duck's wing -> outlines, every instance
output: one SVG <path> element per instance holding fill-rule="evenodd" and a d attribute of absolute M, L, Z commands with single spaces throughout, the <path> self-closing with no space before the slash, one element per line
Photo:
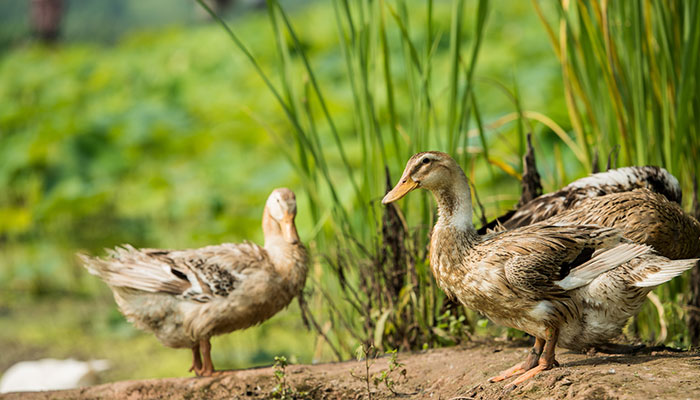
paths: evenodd
<path fill-rule="evenodd" d="M 675 177 L 663 168 L 650 166 L 642 167 L 625 167 L 598 173 L 576 180 L 558 191 L 540 196 L 526 203 L 516 210 L 512 210 L 490 222 L 479 229 L 479 233 L 482 234 L 500 224 L 507 229 L 513 229 L 539 222 L 566 211 L 582 200 L 608 194 L 625 192 L 640 188 L 644 188 L 664 196 L 670 201 L 680 203 L 681 199 L 680 185 Z"/>
<path fill-rule="evenodd" d="M 108 285 L 115 287 L 124 287 L 154 293 L 165 293 L 200 302 L 210 301 L 216 297 L 226 297 L 242 282 L 250 271 L 269 268 L 269 259 L 264 249 L 252 243 L 227 244 L 187 250 L 136 249 L 128 244 L 108 251 L 109 257 L 104 259 L 78 255 L 81 260 L 90 273 L 100 276 Z"/>
<path fill-rule="evenodd" d="M 165 254 L 159 254 L 155 256 L 167 261 L 170 265 L 185 266 L 193 273 L 196 282 L 184 296 L 192 296 L 196 298 L 210 295 L 222 297 L 226 297 L 231 293 L 252 273 L 265 272 L 272 272 L 273 268 L 267 252 L 261 247 L 251 242 L 246 242 L 238 244 L 229 243 L 197 249 L 171 251 Z"/>
<path fill-rule="evenodd" d="M 503 266 L 508 286 L 525 296 L 533 298 L 545 298 L 562 294 L 570 290 L 586 285 L 598 276 L 640 255 L 652 251 L 648 246 L 631 243 L 621 237 L 621 232 L 615 229 L 581 225 L 555 225 L 537 224 L 496 235 L 482 243 L 486 247 L 493 247 L 481 262 Z"/>

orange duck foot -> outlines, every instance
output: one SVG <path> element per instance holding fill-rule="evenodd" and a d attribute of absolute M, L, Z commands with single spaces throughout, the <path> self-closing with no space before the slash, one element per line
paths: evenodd
<path fill-rule="evenodd" d="M 510 368 L 501 372 L 499 375 L 490 378 L 487 380 L 491 383 L 499 382 L 509 378 L 513 376 L 522 374 L 527 371 L 522 367 L 523 363 L 519 363 L 521 364 L 517 364 Z"/>
<path fill-rule="evenodd" d="M 512 382 L 505 386 L 505 390 L 511 390 L 522 383 L 543 371 L 547 370 L 559 365 L 555 358 L 555 348 L 558 337 L 558 330 L 553 328 L 548 328 L 545 335 L 545 339 L 537 339 L 535 345 L 532 350 L 530 355 L 523 365 L 524 371 Z M 541 353 L 544 356 L 540 357 Z"/>
<path fill-rule="evenodd" d="M 560 365 L 552 356 L 551 361 L 546 358 L 540 360 L 537 366 L 528 370 L 520 375 L 512 382 L 506 385 L 505 389 L 509 390 L 513 389 L 527 380 L 528 380 L 543 371 L 551 369 L 551 368 Z"/>
<path fill-rule="evenodd" d="M 545 340 L 536 338 L 535 344 L 528 355 L 527 359 L 523 362 L 516 365 L 502 372 L 498 375 L 490 378 L 489 382 L 493 383 L 502 381 L 511 377 L 522 374 L 531 369 L 537 366 L 545 345 Z"/>

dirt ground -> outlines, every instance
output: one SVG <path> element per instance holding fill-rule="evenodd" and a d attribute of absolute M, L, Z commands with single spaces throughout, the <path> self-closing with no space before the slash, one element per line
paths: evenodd
<path fill-rule="evenodd" d="M 417 353 L 400 353 L 398 359 L 407 373 L 403 377 L 398 369 L 391 374 L 398 381 L 393 387 L 394 394 L 382 382 L 377 386 L 370 382 L 371 398 L 376 399 L 431 399 L 450 400 L 518 398 L 523 399 L 700 399 L 700 353 L 645 349 L 629 355 L 595 353 L 584 355 L 558 349 L 557 358 L 561 366 L 545 372 L 512 391 L 504 390 L 505 382 L 493 384 L 487 382 L 487 378 L 523 359 L 529 348 L 495 343 L 471 344 L 465 346 L 433 350 Z M 277 384 L 272 367 L 223 372 L 217 376 L 209 378 L 177 378 L 120 382 L 67 391 L 6 394 L 1 399 L 183 399 L 263 399 L 274 398 L 272 392 Z M 288 387 L 297 394 L 286 398 L 334 399 L 368 399 L 364 362 L 349 361 L 340 363 L 288 366 L 285 373 Z M 375 375 L 388 368 L 389 358 L 375 359 L 369 374 Z"/>

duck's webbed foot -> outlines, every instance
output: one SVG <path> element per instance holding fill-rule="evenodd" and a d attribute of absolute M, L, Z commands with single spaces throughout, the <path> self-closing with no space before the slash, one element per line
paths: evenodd
<path fill-rule="evenodd" d="M 526 362 L 519 363 L 505 370 L 500 372 L 499 375 L 489 378 L 488 381 L 492 383 L 499 382 L 509 378 L 513 376 L 521 374 L 527 370 L 523 367 Z"/>
<path fill-rule="evenodd" d="M 545 340 L 537 337 L 534 345 L 524 362 L 517 364 L 510 368 L 501 372 L 499 375 L 489 378 L 489 382 L 493 383 L 502 381 L 511 377 L 522 374 L 531 369 L 537 366 L 545 344 Z"/>
<path fill-rule="evenodd" d="M 559 365 L 557 361 L 553 359 L 549 361 L 545 358 L 541 358 L 537 366 L 529 370 L 522 374 L 512 382 L 506 385 L 506 389 L 513 388 L 519 385 L 529 379 L 533 377 L 543 371 L 550 369 L 555 366 Z"/>
<path fill-rule="evenodd" d="M 558 337 L 558 331 L 555 329 L 548 329 L 546 335 L 547 337 L 543 356 L 538 361 L 536 366 L 523 373 L 512 382 L 505 386 L 506 389 L 512 389 L 543 371 L 547 370 L 559 365 L 559 364 L 555 359 L 555 349 Z"/>

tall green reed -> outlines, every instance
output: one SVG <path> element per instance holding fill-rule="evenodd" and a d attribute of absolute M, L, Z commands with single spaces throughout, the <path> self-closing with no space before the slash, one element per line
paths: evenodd
<path fill-rule="evenodd" d="M 606 154 L 618 145 L 622 147 L 621 161 L 625 164 L 651 164 L 662 165 L 681 179 L 685 188 L 692 188 L 693 172 L 697 172 L 698 165 L 696 161 L 700 142 L 700 81 L 698 73 L 700 66 L 700 6 L 695 2 L 676 0 L 667 1 L 639 0 L 624 2 L 592 1 L 558 1 L 555 10 L 556 20 L 547 19 L 537 1 L 533 0 L 534 7 L 544 24 L 561 65 L 568 108 L 578 148 L 585 153 L 584 164 L 590 166 L 594 149 Z"/>

